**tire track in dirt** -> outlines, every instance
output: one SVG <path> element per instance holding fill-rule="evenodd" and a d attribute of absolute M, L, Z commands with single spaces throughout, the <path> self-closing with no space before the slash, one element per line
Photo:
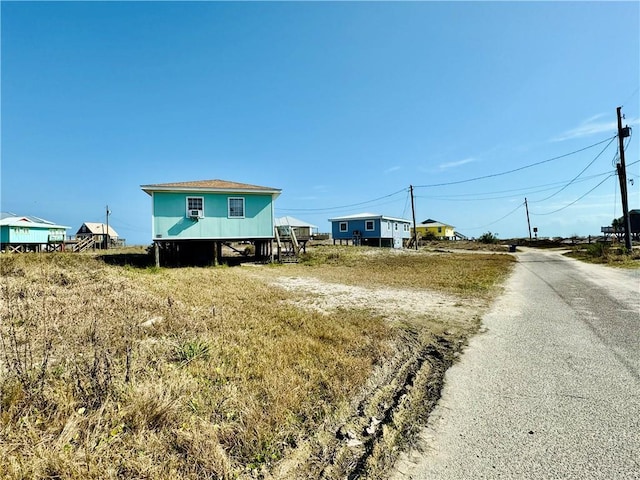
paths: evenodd
<path fill-rule="evenodd" d="M 336 479 L 377 478 L 391 467 L 400 449 L 417 434 L 440 398 L 445 372 L 453 363 L 468 339 L 478 329 L 480 314 L 488 307 L 488 301 L 479 299 L 466 299 L 425 289 L 372 288 L 328 282 L 309 276 L 275 276 L 268 279 L 270 284 L 288 291 L 300 293 L 299 298 L 289 301 L 298 307 L 326 314 L 337 309 L 362 309 L 403 325 L 401 336 L 394 347 L 396 352 L 392 359 L 374 373 L 369 383 L 354 402 L 350 414 L 325 425 L 321 431 L 279 465 L 269 478 L 315 479 Z M 430 334 L 428 324 L 438 325 Z"/>

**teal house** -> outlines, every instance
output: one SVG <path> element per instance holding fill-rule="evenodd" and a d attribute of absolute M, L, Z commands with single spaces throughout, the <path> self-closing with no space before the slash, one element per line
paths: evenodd
<path fill-rule="evenodd" d="M 180 264 L 199 263 L 215 263 L 221 259 L 222 245 L 234 242 L 249 242 L 254 244 L 256 258 L 266 258 L 272 254 L 272 241 L 274 237 L 274 200 L 280 195 L 280 189 L 220 180 L 208 180 L 146 185 L 141 186 L 142 190 L 152 197 L 152 232 L 157 266 L 161 263 Z"/>
<path fill-rule="evenodd" d="M 41 218 L 32 216 L 22 216 L 12 213 L 2 212 L 0 215 L 0 250 L 4 252 L 34 252 L 63 250 L 66 232 L 70 227 L 59 225 Z"/>

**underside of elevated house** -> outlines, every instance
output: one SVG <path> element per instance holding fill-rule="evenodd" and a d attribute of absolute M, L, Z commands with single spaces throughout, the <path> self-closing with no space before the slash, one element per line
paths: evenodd
<path fill-rule="evenodd" d="M 212 266 L 224 264 L 238 264 L 244 262 L 260 262 L 265 263 L 273 260 L 273 243 L 271 239 L 201 239 L 197 240 L 154 240 L 155 266 Z"/>

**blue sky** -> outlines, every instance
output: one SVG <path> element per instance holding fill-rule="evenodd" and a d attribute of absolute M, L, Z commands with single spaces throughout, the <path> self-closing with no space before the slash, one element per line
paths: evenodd
<path fill-rule="evenodd" d="M 639 98 L 640 72 L 640 7 L 638 2 L 87 2 L 1 2 L 1 210 L 41 217 L 71 227 L 71 235 L 86 221 L 105 221 L 105 205 L 111 209 L 110 223 L 131 244 L 151 243 L 150 198 L 138 187 L 142 184 L 217 179 L 281 188 L 275 215 L 293 215 L 329 231 L 328 218 L 368 211 L 411 219 L 408 186 L 414 185 L 417 222 L 430 218 L 454 225 L 459 232 L 476 237 L 489 230 L 503 237 L 528 237 L 524 198 L 528 199 L 531 222 L 542 236 L 595 235 L 621 213 L 616 164 L 616 107 L 623 106 L 625 121 L 636 133 L 626 141 L 630 208 L 640 208 Z"/>

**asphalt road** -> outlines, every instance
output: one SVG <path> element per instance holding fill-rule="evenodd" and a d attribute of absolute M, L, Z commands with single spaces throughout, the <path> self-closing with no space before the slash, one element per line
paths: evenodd
<path fill-rule="evenodd" d="M 507 478 L 512 479 L 640 479 L 640 272 L 586 264 L 563 257 L 557 253 L 528 250 L 517 254 L 519 261 L 504 293 L 483 320 L 484 332 L 473 338 L 461 358 L 447 373 L 442 397 L 421 437 L 417 448 L 401 458 L 390 478 L 394 480 Z"/>

